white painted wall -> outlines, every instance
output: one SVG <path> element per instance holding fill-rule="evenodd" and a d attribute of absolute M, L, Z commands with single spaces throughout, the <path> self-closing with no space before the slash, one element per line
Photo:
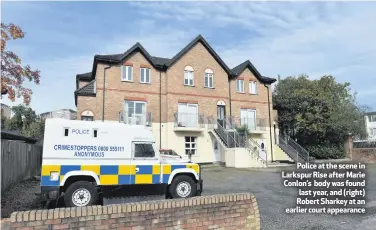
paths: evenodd
<path fill-rule="evenodd" d="M 368 139 L 376 139 L 376 120 L 375 122 L 371 122 L 369 116 L 372 116 L 370 115 L 366 115 L 365 117 L 365 121 L 368 137 Z M 376 115 L 372 115 L 375 116 L 376 116 Z M 372 132 L 371 130 L 372 128 Z"/>

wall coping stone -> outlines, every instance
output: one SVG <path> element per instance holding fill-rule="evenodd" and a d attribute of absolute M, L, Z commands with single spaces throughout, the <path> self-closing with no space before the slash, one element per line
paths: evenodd
<path fill-rule="evenodd" d="M 103 206 L 98 205 L 85 207 L 71 208 L 62 208 L 38 210 L 31 210 L 11 213 L 10 218 L 2 219 L 2 223 L 7 222 L 15 223 L 20 222 L 36 221 L 57 219 L 70 218 L 80 218 L 89 220 L 94 218 L 93 216 L 108 214 L 106 215 L 134 212 L 139 212 L 163 209 L 172 209 L 176 207 L 185 207 L 223 203 L 248 200 L 255 205 L 252 207 L 257 207 L 257 202 L 255 196 L 249 193 L 233 193 L 231 194 L 221 194 L 206 196 L 202 196 L 183 199 L 169 199 L 163 200 L 143 201 L 135 203 L 116 204 Z M 259 218 L 259 213 L 258 208 L 254 210 L 257 217 Z"/>

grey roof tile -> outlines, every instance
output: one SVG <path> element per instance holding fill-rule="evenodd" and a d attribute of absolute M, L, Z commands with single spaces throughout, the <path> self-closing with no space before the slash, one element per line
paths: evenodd
<path fill-rule="evenodd" d="M 168 64 L 171 60 L 172 59 L 159 57 L 153 56 L 152 57 L 153 62 L 157 65 L 162 65 L 160 66 L 164 65 L 168 65 Z"/>
<path fill-rule="evenodd" d="M 92 81 L 86 85 L 77 90 L 76 93 L 78 95 L 90 95 L 95 94 L 95 80 Z"/>

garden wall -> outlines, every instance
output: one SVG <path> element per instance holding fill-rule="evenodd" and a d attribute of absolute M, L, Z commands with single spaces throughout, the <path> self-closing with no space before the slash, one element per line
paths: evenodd
<path fill-rule="evenodd" d="M 375 163 L 376 161 L 376 148 L 353 148 L 352 151 L 352 160 L 366 163 Z"/>
<path fill-rule="evenodd" d="M 164 229 L 231 229 L 236 230 L 241 229 L 260 230 L 260 221 L 259 212 L 255 196 L 248 193 L 241 193 L 239 194 L 233 194 L 206 196 L 196 197 L 185 199 L 180 199 L 152 201 L 103 206 L 94 206 L 79 208 L 62 208 L 58 209 L 18 212 L 13 213 L 9 219 L 3 219 L 1 225 L 1 229 L 107 229 L 151 229 L 155 230 Z"/>

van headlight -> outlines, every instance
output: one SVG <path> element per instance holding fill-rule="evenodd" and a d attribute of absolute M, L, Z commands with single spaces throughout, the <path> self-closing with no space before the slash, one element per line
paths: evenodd
<path fill-rule="evenodd" d="M 59 179 L 59 172 L 51 172 L 50 175 L 50 181 L 58 181 Z"/>

